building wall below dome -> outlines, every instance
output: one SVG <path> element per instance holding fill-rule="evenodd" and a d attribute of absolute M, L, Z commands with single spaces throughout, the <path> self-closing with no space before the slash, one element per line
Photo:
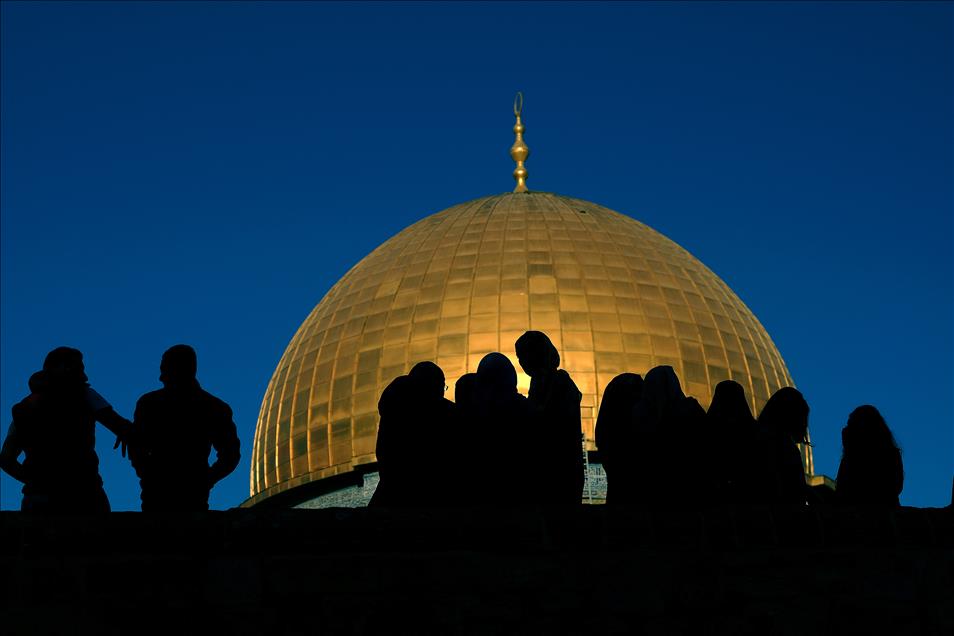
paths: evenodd
<path fill-rule="evenodd" d="M 314 497 L 292 506 L 299 509 L 350 508 L 364 507 L 368 505 L 379 482 L 379 472 L 371 472 L 363 474 L 363 484 L 347 486 L 335 491 Z M 590 462 L 587 467 L 587 477 L 584 486 L 582 504 L 605 504 L 607 482 L 605 473 L 600 463 Z M 526 482 L 520 465 L 513 464 L 513 477 L 506 492 L 501 492 L 498 499 L 501 503 L 519 501 L 527 496 L 522 487 Z M 435 474 L 435 480 L 441 477 Z"/>
<path fill-rule="evenodd" d="M 263 401 L 253 448 L 251 487 L 254 501 L 297 485 L 336 475 L 375 461 L 378 398 L 387 384 L 420 361 L 433 360 L 445 370 L 452 398 L 454 383 L 462 374 L 475 371 L 480 358 L 492 351 L 502 351 L 518 366 L 513 343 L 527 329 L 546 331 L 560 352 L 563 364 L 583 393 L 582 420 L 588 448 L 593 449 L 595 419 L 603 389 L 616 374 L 628 371 L 642 373 L 657 365 L 673 365 L 689 395 L 708 405 L 714 385 L 729 378 L 741 382 L 756 413 L 775 390 L 792 383 L 781 357 L 763 327 L 724 282 L 678 245 L 636 220 L 586 201 L 544 193 L 497 195 L 458 205 L 419 221 L 381 245 L 349 271 L 316 306 L 290 342 L 270 382 Z M 520 372 L 519 389 L 526 394 L 530 378 Z"/>

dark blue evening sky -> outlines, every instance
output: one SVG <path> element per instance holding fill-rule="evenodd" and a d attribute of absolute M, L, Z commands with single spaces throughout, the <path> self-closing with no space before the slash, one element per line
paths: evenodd
<path fill-rule="evenodd" d="M 199 354 L 201 382 L 233 406 L 243 446 L 241 467 L 213 491 L 212 507 L 233 507 L 248 496 L 250 449 L 262 394 L 285 346 L 305 316 L 337 279 L 375 246 L 414 221 L 456 203 L 511 189 L 512 94 L 524 90 L 529 187 L 591 200 L 641 220 L 684 246 L 725 280 L 763 322 L 809 402 L 817 471 L 834 476 L 840 456 L 840 431 L 853 407 L 869 402 L 880 408 L 903 448 L 906 474 L 903 504 L 935 507 L 949 503 L 954 462 L 954 211 L 954 5 L 947 3 L 334 4 L 328 3 L 1 3 L 2 16 L 2 261 L 0 304 L 0 406 L 5 412 L 27 393 L 27 380 L 49 349 L 65 343 L 83 350 L 91 383 L 128 417 L 139 395 L 158 386 L 158 361 L 165 347 L 192 342 Z M 100 428 L 101 469 L 114 510 L 138 509 L 138 482 Z M 0 507 L 19 507 L 19 486 L 7 476 L 0 478 Z"/>

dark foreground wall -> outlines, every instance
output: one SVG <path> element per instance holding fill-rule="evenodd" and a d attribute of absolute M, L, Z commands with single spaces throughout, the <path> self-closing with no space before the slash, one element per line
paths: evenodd
<path fill-rule="evenodd" d="M 954 634 L 954 516 L 949 510 L 916 509 L 882 512 L 794 509 L 759 509 L 656 513 L 583 506 L 573 511 L 459 510 L 388 511 L 360 509 L 263 511 L 245 510 L 164 517 L 122 512 L 99 518 L 32 517 L 10 512 L 0 513 L 0 631 L 4 634 L 186 634 L 430 633 L 791 634 Z"/>

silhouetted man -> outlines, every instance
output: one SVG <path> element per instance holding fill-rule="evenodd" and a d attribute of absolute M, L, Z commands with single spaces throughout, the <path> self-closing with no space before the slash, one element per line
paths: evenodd
<path fill-rule="evenodd" d="M 134 417 L 134 435 L 129 448 L 130 458 L 140 479 L 142 511 L 193 511 L 208 510 L 208 497 L 213 485 L 236 469 L 240 456 L 240 445 L 230 407 L 226 403 L 203 390 L 196 379 L 197 363 L 195 351 L 187 345 L 174 345 L 163 354 L 160 367 L 160 380 L 165 388 L 143 395 L 138 401 Z M 216 461 L 210 467 L 208 460 L 213 447 L 216 452 Z"/>
<path fill-rule="evenodd" d="M 30 395 L 13 407 L 13 419 L 0 452 L 0 467 L 14 478 L 24 483 L 21 510 L 32 512 L 58 512 L 81 513 L 109 512 L 110 507 L 98 469 L 99 461 L 95 449 L 95 422 L 99 421 L 118 438 L 116 446 L 126 441 L 132 423 L 117 414 L 101 395 L 88 385 L 81 351 L 67 347 L 60 347 L 47 354 L 42 370 L 30 377 Z M 25 461 L 18 462 L 22 453 Z"/>
<path fill-rule="evenodd" d="M 582 395 L 566 371 L 559 368 L 560 355 L 547 336 L 540 331 L 527 331 L 514 343 L 520 365 L 531 378 L 528 398 L 531 406 L 540 419 L 539 450 L 538 464 L 540 472 L 540 502 L 546 504 L 581 505 L 584 480 L 582 451 L 582 432 L 580 406 Z"/>

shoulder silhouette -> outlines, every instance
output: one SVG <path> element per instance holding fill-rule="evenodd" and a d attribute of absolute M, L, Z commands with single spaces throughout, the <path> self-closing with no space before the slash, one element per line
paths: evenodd
<path fill-rule="evenodd" d="M 58 347 L 47 355 L 41 372 L 32 375 L 29 382 L 31 394 L 13 407 L 13 419 L 0 453 L 0 466 L 13 477 L 24 483 L 21 510 L 36 512 L 108 512 L 110 507 L 98 469 L 99 460 L 95 450 L 95 423 L 99 421 L 117 436 L 117 445 L 127 439 L 131 424 L 115 412 L 106 400 L 89 386 L 81 351 L 67 347 Z"/>
<path fill-rule="evenodd" d="M 240 459 L 240 445 L 231 409 L 225 402 L 203 390 L 196 379 L 197 361 L 195 352 L 189 345 L 174 345 L 163 354 L 160 366 L 160 379 L 164 388 L 143 395 L 137 402 L 134 418 L 134 434 L 130 444 L 130 458 L 140 479 L 142 510 L 148 512 L 207 510 L 210 491 L 215 484 L 234 470 Z M 216 460 L 209 466 L 210 453 L 215 449 Z"/>
<path fill-rule="evenodd" d="M 871 505 L 895 507 L 900 505 L 899 496 L 902 490 L 904 475 L 900 450 L 889 428 L 880 413 L 874 406 L 866 405 L 855 408 L 842 431 L 843 452 L 837 475 L 835 497 L 838 503 L 844 505 Z"/>

